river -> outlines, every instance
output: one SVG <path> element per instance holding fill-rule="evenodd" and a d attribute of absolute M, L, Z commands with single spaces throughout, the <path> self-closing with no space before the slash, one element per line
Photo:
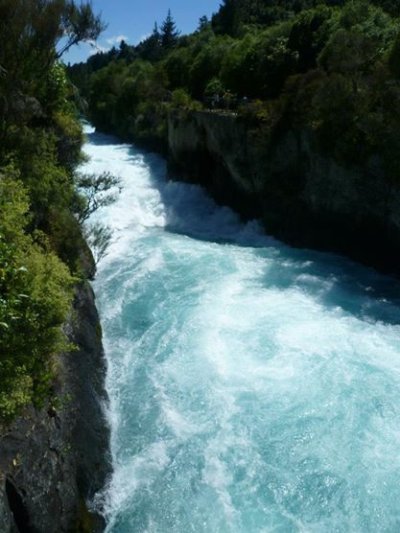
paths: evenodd
<path fill-rule="evenodd" d="M 147 153 L 87 128 L 88 140 L 85 149 L 91 160 L 83 167 L 90 172 L 110 171 L 122 178 L 122 191 L 117 201 L 94 216 L 111 227 L 115 235 L 106 257 L 101 261 L 94 286 L 102 322 L 108 369 L 106 385 L 110 399 L 108 414 L 112 432 L 111 443 L 114 473 L 106 494 L 107 533 L 147 533 L 378 532 L 400 532 L 400 288 L 397 282 L 335 255 L 291 248 L 263 234 L 256 222 L 242 223 L 230 209 L 218 206 L 197 186 L 167 180 L 164 159 Z"/>

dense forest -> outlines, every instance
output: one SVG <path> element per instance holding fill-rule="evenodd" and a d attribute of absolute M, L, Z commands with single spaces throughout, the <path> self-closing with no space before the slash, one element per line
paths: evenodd
<path fill-rule="evenodd" d="M 210 109 L 237 113 L 239 118 L 258 130 L 261 137 L 269 141 L 288 128 L 310 128 L 318 142 L 318 149 L 325 151 L 346 165 L 364 161 L 366 157 L 377 156 L 382 160 L 388 179 L 398 179 L 400 163 L 400 139 L 398 132 L 400 117 L 400 4 L 394 0 L 225 0 L 211 20 L 201 17 L 197 30 L 190 35 L 180 35 L 170 12 L 160 27 L 156 24 L 151 35 L 135 47 L 122 41 L 119 48 L 94 55 L 85 63 L 68 68 L 71 79 L 85 97 L 89 118 L 102 130 L 116 133 L 123 137 L 162 148 L 165 144 L 167 132 L 167 116 L 171 109 L 188 110 Z"/>
<path fill-rule="evenodd" d="M 0 425 L 10 420 L 29 404 L 40 406 L 51 397 L 53 379 L 57 372 L 57 354 L 71 348 L 61 328 L 70 314 L 75 286 L 93 274 L 93 260 L 84 238 L 80 221 L 88 207 L 89 198 L 83 192 L 80 181 L 89 179 L 75 173 L 82 159 L 81 150 L 83 136 L 75 101 L 74 89 L 67 79 L 61 56 L 72 46 L 82 41 L 96 39 L 104 26 L 99 17 L 94 14 L 89 3 L 76 4 L 73 0 L 3 0 L 0 4 L 0 213 Z"/>

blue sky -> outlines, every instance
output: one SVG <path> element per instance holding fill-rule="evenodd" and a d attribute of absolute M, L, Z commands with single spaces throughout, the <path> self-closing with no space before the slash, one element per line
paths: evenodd
<path fill-rule="evenodd" d="M 113 45 L 117 46 L 122 37 L 130 44 L 136 44 L 152 32 L 155 20 L 161 24 L 170 8 L 178 28 L 183 33 L 190 33 L 197 27 L 198 19 L 203 15 L 209 16 L 217 10 L 222 0 L 201 0 L 197 1 L 189 0 L 93 0 L 92 4 L 95 12 L 101 12 L 103 20 L 109 25 L 100 37 L 97 44 L 100 50 L 108 49 Z M 75 47 L 64 57 L 64 61 L 72 63 L 85 60 L 94 50 L 87 43 Z"/>

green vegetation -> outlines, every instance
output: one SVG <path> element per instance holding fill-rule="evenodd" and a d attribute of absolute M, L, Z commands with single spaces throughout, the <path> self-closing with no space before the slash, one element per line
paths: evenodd
<path fill-rule="evenodd" d="M 66 348 L 65 340 L 60 327 L 70 309 L 73 279 L 68 269 L 51 249 L 44 234 L 29 235 L 26 231 L 28 220 L 28 196 L 21 182 L 13 178 L 6 178 L 2 176 L 0 180 L 0 210 L 2 217 L 0 243 L 0 317 L 1 345 L 0 374 L 1 378 L 0 399 L 0 412 L 3 417 L 12 416 L 20 407 L 33 400 L 38 403 L 43 400 L 51 380 L 53 362 L 49 356 Z"/>
<path fill-rule="evenodd" d="M 397 0 L 225 0 L 210 22 L 203 16 L 197 30 L 192 35 L 178 36 L 174 27 L 174 40 L 167 45 L 163 33 L 165 23 L 148 38 L 137 46 L 125 46 L 91 57 L 86 63 L 69 67 L 69 75 L 87 100 L 89 118 L 101 129 L 114 132 L 129 139 L 165 146 L 167 132 L 166 119 L 171 109 L 213 109 L 223 112 L 234 111 L 262 136 L 266 134 L 271 139 L 289 129 L 304 128 L 313 131 L 319 149 L 327 152 L 344 164 L 359 164 L 374 156 L 389 179 L 397 179 L 400 166 L 399 136 L 397 132 L 400 121 L 400 8 Z"/>
<path fill-rule="evenodd" d="M 103 27 L 101 20 L 94 15 L 88 3 L 77 5 L 71 0 L 3 0 L 0 6 L 0 32 L 2 44 L 0 48 L 0 423 L 9 421 L 28 404 L 43 405 L 51 391 L 59 353 L 69 348 L 62 327 L 71 311 L 74 286 L 93 271 L 91 255 L 83 237 L 79 219 L 88 204 L 78 191 L 79 182 L 74 172 L 81 161 L 82 132 L 74 100 L 74 90 L 67 78 L 60 58 L 69 47 L 83 40 L 96 38 Z"/>

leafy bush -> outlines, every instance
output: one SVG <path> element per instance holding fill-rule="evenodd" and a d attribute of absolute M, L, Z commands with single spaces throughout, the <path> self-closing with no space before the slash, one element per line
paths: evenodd
<path fill-rule="evenodd" d="M 27 221 L 28 204 L 26 191 L 18 180 L 1 176 L 0 181 L 0 368 L 0 419 L 11 418 L 16 415 L 23 406 L 32 401 L 38 405 L 45 399 L 52 376 L 53 356 L 68 347 L 61 327 L 68 314 L 72 298 L 72 288 L 74 280 L 71 276 L 68 269 L 55 254 L 46 247 L 46 239 L 41 238 L 45 246 L 25 233 Z"/>
<path fill-rule="evenodd" d="M 2 39 L 0 50 L 0 368 L 0 422 L 11 420 L 27 404 L 41 405 L 49 395 L 58 353 L 68 347 L 62 328 L 70 311 L 76 273 L 83 277 L 93 273 L 92 261 L 79 224 L 72 211 L 76 196 L 73 173 L 81 160 L 82 132 L 75 104 L 75 91 L 68 79 L 60 58 L 69 47 L 82 41 L 96 39 L 104 26 L 99 17 L 95 16 L 88 2 L 77 3 L 71 0 L 5 0 L 0 3 L 0 32 Z"/>

